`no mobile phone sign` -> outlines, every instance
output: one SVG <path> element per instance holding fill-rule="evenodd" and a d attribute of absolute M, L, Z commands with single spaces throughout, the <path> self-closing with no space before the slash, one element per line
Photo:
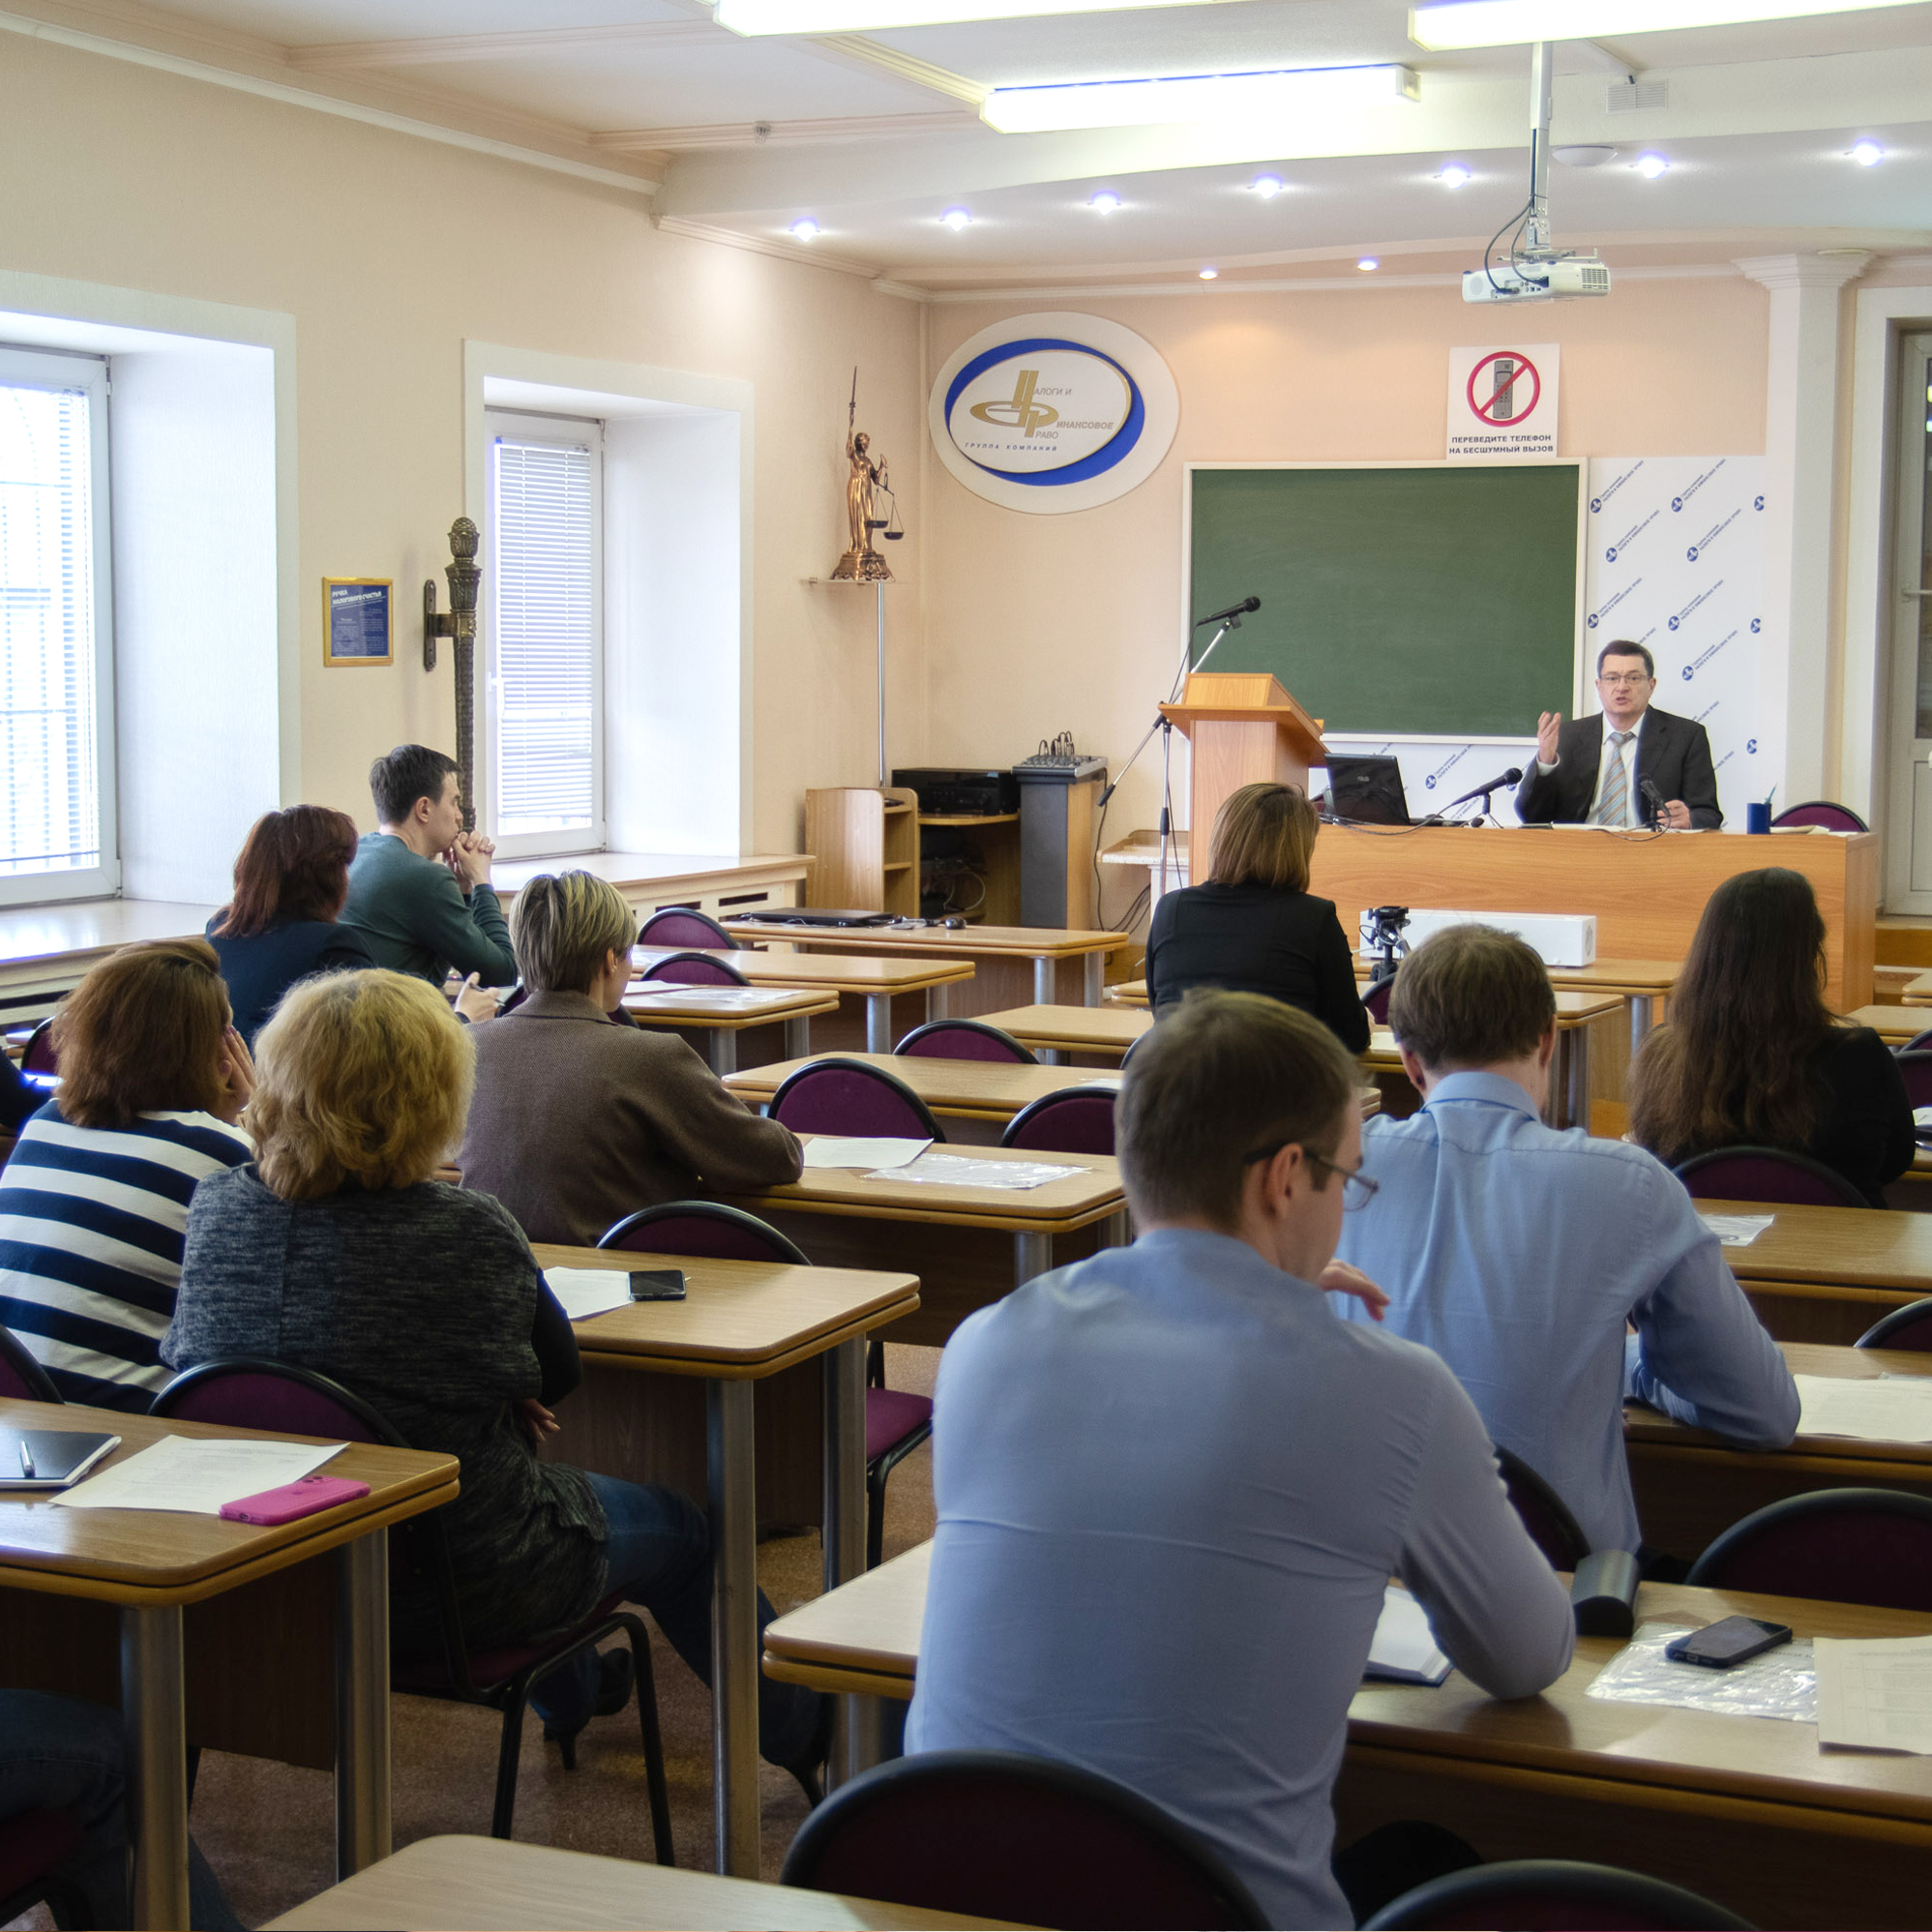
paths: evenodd
<path fill-rule="evenodd" d="M 1555 343 L 1458 348 L 1450 352 L 1447 408 L 1447 457 L 1460 460 L 1515 459 L 1557 454 L 1557 385 L 1559 347 Z"/>

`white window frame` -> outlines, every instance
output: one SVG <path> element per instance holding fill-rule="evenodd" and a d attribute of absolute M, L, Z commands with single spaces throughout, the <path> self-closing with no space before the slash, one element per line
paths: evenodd
<path fill-rule="evenodd" d="M 91 505 L 96 790 L 99 830 L 99 862 L 92 867 L 0 877 L 0 907 L 113 896 L 121 885 L 116 785 L 115 669 L 112 579 L 111 474 L 109 466 L 109 365 L 104 357 L 81 353 L 0 345 L 0 385 L 85 391 L 89 398 L 89 447 Z"/>
<path fill-rule="evenodd" d="M 606 849 L 605 697 L 607 641 L 605 618 L 604 424 L 597 418 L 531 413 L 491 407 L 485 416 L 487 515 L 484 531 L 486 580 L 483 624 L 486 667 L 480 734 L 484 775 L 482 822 L 504 858 L 572 856 Z M 494 448 L 499 436 L 518 442 L 589 449 L 592 453 L 590 496 L 592 628 L 591 742 L 592 814 L 588 826 L 506 835 L 498 830 L 502 781 L 497 758 L 498 715 L 501 694 L 494 588 L 497 550 Z"/>

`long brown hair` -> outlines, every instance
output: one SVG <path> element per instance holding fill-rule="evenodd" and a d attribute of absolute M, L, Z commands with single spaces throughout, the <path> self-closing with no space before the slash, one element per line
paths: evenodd
<path fill-rule="evenodd" d="M 1263 781 L 1241 787 L 1224 801 L 1213 826 L 1209 872 L 1205 883 L 1257 884 L 1280 890 L 1305 892 L 1309 885 L 1311 857 L 1319 821 L 1303 790 L 1291 785 Z"/>
<path fill-rule="evenodd" d="M 252 829 L 234 865 L 234 896 L 223 912 L 215 933 L 223 937 L 246 937 L 266 931 L 278 918 L 334 922 L 347 898 L 347 869 L 356 854 L 358 833 L 348 815 L 321 806 L 299 805 L 264 815 Z"/>
<path fill-rule="evenodd" d="M 62 1081 L 56 1100 L 62 1116 L 74 1126 L 123 1130 L 141 1113 L 219 1111 L 223 1095 L 222 1056 L 230 1012 L 215 950 L 199 937 L 136 944 L 122 949 L 89 970 L 57 1011 L 51 1030 Z"/>
<path fill-rule="evenodd" d="M 1669 1024 L 1651 1033 L 1631 1068 L 1630 1127 L 1639 1144 L 1671 1160 L 1721 1145 L 1746 1144 L 1803 1149 L 1816 1130 L 1826 1099 L 1815 1057 L 1840 1023 L 1824 1001 L 1826 930 L 1810 883 L 1801 874 L 1780 867 L 1733 876 L 1708 901 L 1681 975 L 1670 996 Z"/>

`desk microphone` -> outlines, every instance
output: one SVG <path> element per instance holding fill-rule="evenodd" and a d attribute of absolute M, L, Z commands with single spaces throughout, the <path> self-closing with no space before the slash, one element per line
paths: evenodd
<path fill-rule="evenodd" d="M 1441 810 L 1447 811 L 1461 804 L 1482 797 L 1486 801 L 1493 790 L 1519 784 L 1523 777 L 1522 768 L 1512 766 L 1496 778 L 1474 788 L 1443 806 Z"/>
<path fill-rule="evenodd" d="M 1193 628 L 1202 628 L 1224 621 L 1236 625 L 1240 617 L 1258 610 L 1261 607 L 1261 601 L 1258 596 L 1251 595 L 1241 602 L 1198 620 Z"/>
<path fill-rule="evenodd" d="M 1654 829 L 1667 828 L 1669 817 L 1667 806 L 1656 787 L 1650 780 L 1645 779 L 1640 782 L 1640 788 L 1650 814 L 1650 824 Z"/>

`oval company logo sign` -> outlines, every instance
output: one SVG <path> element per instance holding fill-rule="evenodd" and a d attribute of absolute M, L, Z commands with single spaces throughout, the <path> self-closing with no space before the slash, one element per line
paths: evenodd
<path fill-rule="evenodd" d="M 1170 448 L 1178 419 L 1178 398 L 1171 373 L 1151 344 L 1120 325 L 1088 315 L 1053 313 L 1019 316 L 982 332 L 958 348 L 939 372 L 929 401 L 929 426 L 943 461 L 956 478 L 981 496 L 1009 508 L 1048 514 L 1094 507 L 1124 494 L 1149 476 Z"/>

